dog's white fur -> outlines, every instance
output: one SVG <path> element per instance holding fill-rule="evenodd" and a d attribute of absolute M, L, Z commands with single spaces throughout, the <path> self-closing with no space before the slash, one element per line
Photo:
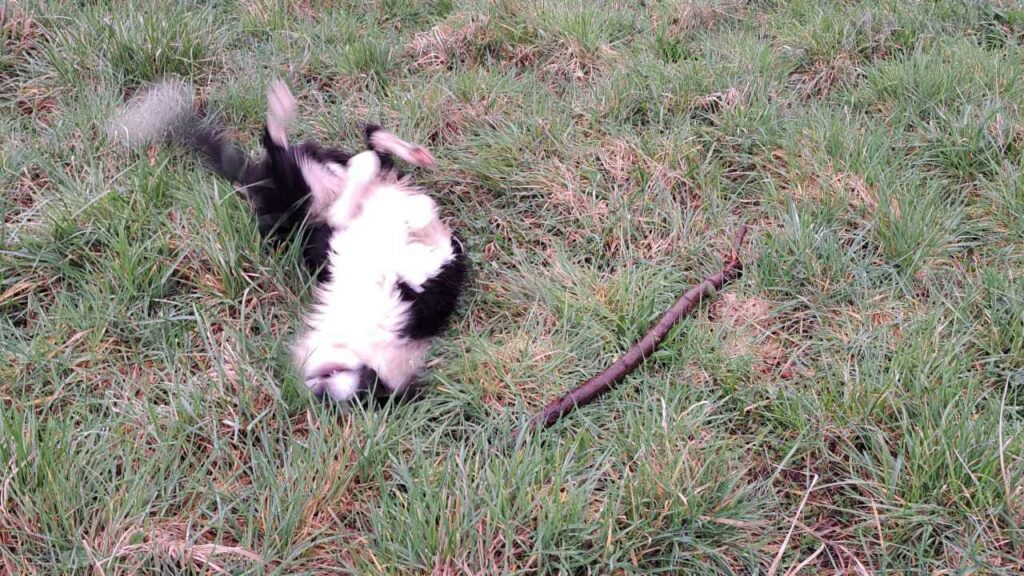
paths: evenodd
<path fill-rule="evenodd" d="M 373 369 L 391 392 L 402 392 L 422 369 L 429 345 L 426 341 L 408 339 L 401 336 L 410 304 L 401 299 L 397 284 L 402 281 L 416 291 L 454 257 L 449 228 L 440 220 L 434 200 L 406 180 L 386 179 L 380 172 L 379 156 L 368 150 L 352 157 L 347 166 L 301 158 L 297 161 L 312 191 L 312 217 L 324 219 L 332 229 L 329 257 L 330 279 L 316 288 L 316 304 L 306 320 L 308 328 L 294 346 L 293 355 L 307 386 L 316 394 L 324 392 L 336 400 L 348 400 L 358 391 L 361 365 Z M 268 93 L 268 124 L 272 138 L 284 143 L 287 124 L 297 108 L 284 84 L 275 84 Z"/>
<path fill-rule="evenodd" d="M 358 381 L 357 366 L 364 364 L 375 370 L 383 381 L 399 392 L 422 367 L 427 349 L 425 342 L 407 340 L 399 336 L 409 305 L 401 300 L 396 284 L 404 280 L 415 289 L 453 257 L 450 245 L 426 244 L 413 241 L 413 234 L 436 218 L 436 211 L 430 199 L 396 185 L 370 186 L 371 194 L 365 199 L 359 217 L 351 218 L 341 199 L 330 208 L 327 217 L 332 226 L 345 225 L 331 237 L 329 261 L 332 277 L 317 289 L 316 304 L 307 321 L 309 329 L 300 339 L 295 349 L 296 358 L 304 373 L 307 385 L 317 393 L 322 385 L 333 399 L 344 400 L 355 394 Z M 327 376 L 321 376 L 332 367 L 347 369 Z"/>

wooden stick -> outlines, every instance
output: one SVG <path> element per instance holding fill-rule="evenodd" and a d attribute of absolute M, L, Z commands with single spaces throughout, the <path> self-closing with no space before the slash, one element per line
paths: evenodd
<path fill-rule="evenodd" d="M 538 414 L 531 419 L 527 428 L 548 427 L 577 407 L 588 404 L 606 392 L 635 369 L 654 352 L 671 329 L 681 318 L 694 310 L 701 302 L 728 282 L 742 276 L 743 265 L 739 257 L 739 250 L 748 230 L 743 224 L 738 231 L 723 270 L 707 278 L 684 294 L 662 317 L 658 322 L 640 341 L 635 344 L 617 361 L 600 373 L 560 398 L 552 401 Z"/>

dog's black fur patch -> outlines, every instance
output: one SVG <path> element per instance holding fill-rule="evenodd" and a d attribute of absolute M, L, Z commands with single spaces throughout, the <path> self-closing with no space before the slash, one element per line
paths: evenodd
<path fill-rule="evenodd" d="M 451 244 L 455 258 L 443 266 L 437 274 L 425 282 L 419 293 L 403 282 L 399 282 L 397 286 L 403 300 L 410 303 L 409 317 L 401 332 L 403 336 L 412 339 L 424 339 L 436 336 L 446 329 L 457 306 L 459 294 L 467 274 L 467 265 L 466 256 L 459 240 L 453 236 Z"/>

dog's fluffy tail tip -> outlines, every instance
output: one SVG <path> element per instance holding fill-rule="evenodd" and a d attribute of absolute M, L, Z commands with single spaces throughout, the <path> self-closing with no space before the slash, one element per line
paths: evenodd
<path fill-rule="evenodd" d="M 167 136 L 192 116 L 194 95 L 191 87 L 185 81 L 175 78 L 167 78 L 142 89 L 120 108 L 108 122 L 107 131 L 109 137 L 129 147 L 144 145 Z"/>

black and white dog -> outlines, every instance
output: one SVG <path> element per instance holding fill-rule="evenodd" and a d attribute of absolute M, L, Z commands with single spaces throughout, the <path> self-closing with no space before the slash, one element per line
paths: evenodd
<path fill-rule="evenodd" d="M 166 80 L 135 98 L 111 123 L 112 132 L 134 144 L 171 134 L 201 156 L 215 172 L 233 182 L 249 200 L 263 235 L 276 242 L 295 237 L 301 242 L 307 268 L 318 277 L 315 305 L 294 347 L 294 360 L 307 386 L 317 395 L 345 401 L 360 393 L 407 397 L 415 390 L 432 339 L 446 329 L 457 306 L 469 268 L 462 245 L 439 216 L 437 206 L 424 189 L 416 186 L 394 166 L 392 155 L 420 167 L 434 165 L 430 153 L 373 124 L 366 129 L 367 150 L 354 155 L 339 148 L 324 147 L 311 140 L 293 146 L 288 143 L 287 128 L 298 107 L 284 83 L 274 82 L 267 93 L 267 118 L 262 137 L 265 157 L 252 161 L 217 127 L 194 113 L 189 89 L 183 84 Z"/>

